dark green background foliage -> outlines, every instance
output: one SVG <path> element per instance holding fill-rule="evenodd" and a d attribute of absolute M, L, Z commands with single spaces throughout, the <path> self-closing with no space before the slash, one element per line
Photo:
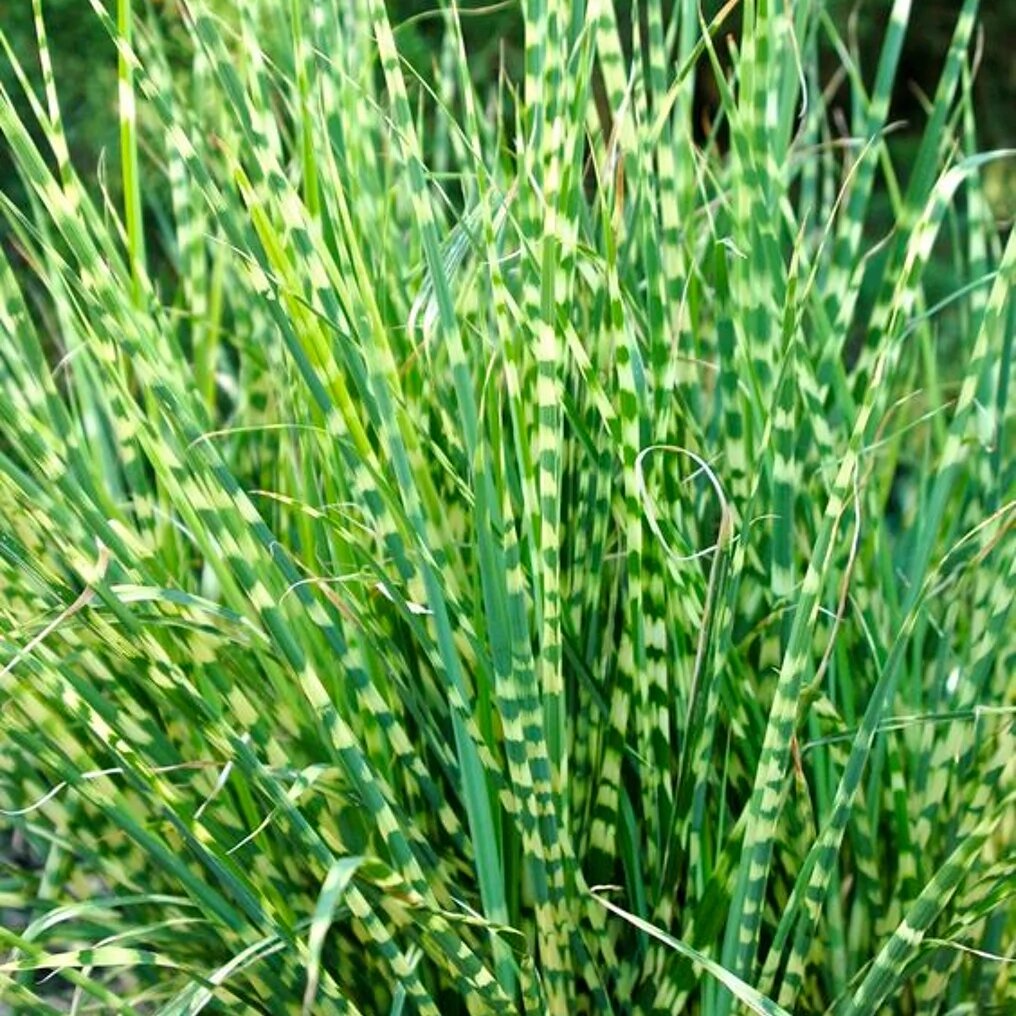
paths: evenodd
<path fill-rule="evenodd" d="M 46 22 L 52 46 L 56 73 L 72 156 L 79 165 L 93 165 L 102 152 L 110 159 L 117 158 L 116 79 L 116 60 L 114 47 L 107 33 L 84 0 L 58 0 L 46 5 Z M 31 0 L 6 0 L 0 6 L 0 26 L 16 56 L 37 87 L 41 83 L 37 59 Z M 12 69 L 7 60 L 0 60 L 0 81 L 17 102 L 26 122 L 32 122 Z M 0 188 L 9 192 L 12 172 L 9 152 L 4 145 L 0 150 Z"/>

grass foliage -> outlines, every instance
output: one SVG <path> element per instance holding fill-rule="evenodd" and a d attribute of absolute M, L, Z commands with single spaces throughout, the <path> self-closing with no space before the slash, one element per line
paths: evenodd
<path fill-rule="evenodd" d="M 23 181 L 18 202 L 4 198 L 0 297 L 0 1009 L 16 1013 L 591 1013 L 1012 1013 L 1016 660 L 1012 361 L 1016 233 L 997 228 L 982 192 L 983 170 L 1008 156 L 979 152 L 971 99 L 976 0 L 963 2 L 912 161 L 896 164 L 887 112 L 905 32 L 920 31 L 920 4 L 894 0 L 877 51 L 859 54 L 815 0 L 732 0 L 703 14 L 695 0 L 636 4 L 637 24 L 619 25 L 610 0 L 524 0 L 524 73 L 476 89 L 454 3 L 444 5 L 432 90 L 411 73 L 382 0 L 183 0 L 155 5 L 91 2 L 118 51 L 119 179 L 72 164 L 47 50 L 44 0 L 34 0 L 38 52 L 6 54 L 26 88 L 41 65 L 41 91 L 0 101 L 0 136 Z M 868 228 L 872 195 L 887 195 L 894 223 L 883 236 Z M 929 267 L 951 281 L 945 297 L 928 298 Z M 719 104 L 703 114 L 704 82 Z"/>

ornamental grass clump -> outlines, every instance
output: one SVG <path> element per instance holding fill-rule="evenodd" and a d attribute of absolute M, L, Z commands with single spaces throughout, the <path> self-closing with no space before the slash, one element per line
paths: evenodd
<path fill-rule="evenodd" d="M 0 310 L 0 1011 L 15 1013 L 422 1013 L 950 1014 L 1012 1012 L 1016 658 L 1012 360 L 1016 232 L 994 221 L 981 187 L 984 168 L 1013 154 L 980 151 L 971 104 L 977 2 L 965 0 L 923 122 L 894 125 L 889 104 L 905 32 L 921 28 L 909 0 L 894 0 L 878 52 L 859 54 L 818 0 L 613 5 L 611 0 L 524 0 L 522 74 L 485 78 L 471 67 L 455 2 L 434 5 L 441 36 L 431 72 L 412 72 L 382 0 L 188 0 L 90 5 L 117 45 L 120 148 L 97 168 L 71 162 L 40 0 L 34 0 L 38 51 L 5 54 L 22 95 L 0 92 L 0 138 L 20 180 L 3 199 Z"/>

